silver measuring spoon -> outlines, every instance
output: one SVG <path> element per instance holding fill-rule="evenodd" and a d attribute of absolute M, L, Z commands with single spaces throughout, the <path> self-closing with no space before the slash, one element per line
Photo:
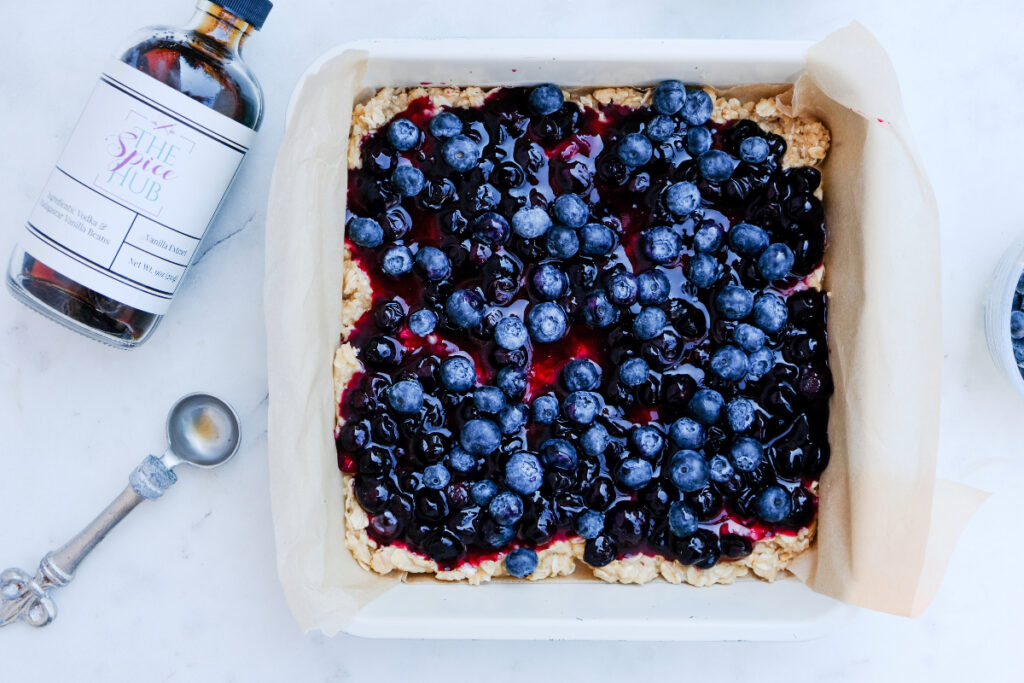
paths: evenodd
<path fill-rule="evenodd" d="M 81 532 L 59 549 L 48 553 L 42 560 L 34 578 L 20 569 L 9 569 L 0 573 L 0 627 L 22 619 L 36 627 L 48 625 L 56 617 L 56 607 L 48 592 L 53 588 L 64 586 L 71 581 L 79 564 L 116 524 L 145 499 L 158 499 L 178 478 L 172 469 L 183 463 L 205 468 L 215 467 L 229 460 L 238 450 L 240 438 L 240 420 L 229 404 L 211 395 L 198 393 L 184 396 L 172 407 L 167 419 L 168 450 L 160 457 L 148 456 L 129 476 L 129 486 Z"/>

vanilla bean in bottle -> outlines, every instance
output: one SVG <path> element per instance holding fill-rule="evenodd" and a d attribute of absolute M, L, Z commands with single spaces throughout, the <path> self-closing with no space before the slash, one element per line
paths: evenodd
<path fill-rule="evenodd" d="M 7 286 L 17 298 L 35 310 L 94 339 L 123 348 L 137 347 L 149 338 L 167 310 L 222 199 L 242 163 L 262 120 L 263 96 L 259 83 L 241 57 L 241 48 L 250 34 L 261 28 L 272 6 L 271 0 L 199 0 L 192 22 L 182 28 L 162 27 L 145 29 L 104 72 L 26 223 L 26 229 L 11 257 Z"/>

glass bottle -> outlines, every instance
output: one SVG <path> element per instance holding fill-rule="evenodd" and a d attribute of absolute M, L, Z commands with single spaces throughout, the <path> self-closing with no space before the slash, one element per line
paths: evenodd
<path fill-rule="evenodd" d="M 33 208 L 24 235 L 12 254 L 7 281 L 13 295 L 31 308 L 91 338 L 122 348 L 137 347 L 149 338 L 163 316 L 262 120 L 263 96 L 259 83 L 240 55 L 247 36 L 260 29 L 273 4 L 268 0 L 199 0 L 193 20 L 186 26 L 144 29 L 121 56 L 105 70 L 37 204 Z"/>

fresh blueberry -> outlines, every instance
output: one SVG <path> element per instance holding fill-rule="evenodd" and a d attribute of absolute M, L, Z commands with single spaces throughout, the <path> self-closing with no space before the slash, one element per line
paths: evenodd
<path fill-rule="evenodd" d="M 472 222 L 472 231 L 474 236 L 481 241 L 494 246 L 499 246 L 505 243 L 509 238 L 511 229 L 507 220 L 501 214 L 494 211 L 488 211 L 474 218 Z"/>
<path fill-rule="evenodd" d="M 755 470 L 761 463 L 763 459 L 763 445 L 758 441 L 748 437 L 738 437 L 734 442 L 730 450 L 730 456 L 733 464 L 736 469 L 741 471 L 748 472 Z"/>
<path fill-rule="evenodd" d="M 644 487 L 649 483 L 653 475 L 653 470 L 650 462 L 641 458 L 627 458 L 622 461 L 616 472 L 616 478 L 622 488 L 626 490 L 630 490 L 634 491 Z"/>
<path fill-rule="evenodd" d="M 716 150 L 711 150 L 701 155 L 699 159 L 699 166 L 702 177 L 711 182 L 723 182 L 727 180 L 731 177 L 737 163 L 735 159 L 724 151 Z"/>
<path fill-rule="evenodd" d="M 475 290 L 456 290 L 448 297 L 445 308 L 449 321 L 455 326 L 465 329 L 475 328 L 482 321 L 485 311 L 485 302 L 482 296 Z"/>
<path fill-rule="evenodd" d="M 463 449 L 459 445 L 452 448 L 448 458 L 449 466 L 451 470 L 463 475 L 468 475 L 473 473 L 478 467 L 478 459 L 474 456 Z"/>
<path fill-rule="evenodd" d="M 773 367 L 775 363 L 775 352 L 767 347 L 764 347 L 750 354 L 748 358 L 748 377 L 755 381 L 759 379 Z"/>
<path fill-rule="evenodd" d="M 712 356 L 710 363 L 710 370 L 725 380 L 736 381 L 742 379 L 748 372 L 748 360 L 746 354 L 735 346 L 727 345 L 716 350 Z"/>
<path fill-rule="evenodd" d="M 632 358 L 622 363 L 619 369 L 619 377 L 621 382 L 628 387 L 637 387 L 641 385 L 648 379 L 650 372 L 650 367 L 644 359 L 640 358 Z"/>
<path fill-rule="evenodd" d="M 1015 289 L 1016 293 L 1020 295 L 1024 295 L 1024 273 L 1023 271 L 1020 277 L 1019 276 L 1018 282 Z"/>
<path fill-rule="evenodd" d="M 1024 368 L 1024 340 L 1012 340 L 1012 347 L 1015 360 L 1019 367 Z"/>
<path fill-rule="evenodd" d="M 718 311 L 727 319 L 736 320 L 746 317 L 751 311 L 754 304 L 754 296 L 752 292 L 736 285 L 727 285 L 721 289 L 715 298 L 715 305 Z"/>
<path fill-rule="evenodd" d="M 750 428 L 755 419 L 756 407 L 755 403 L 751 400 L 746 398 L 739 397 L 731 400 L 726 407 L 726 411 L 727 419 L 731 429 L 735 432 L 742 432 Z"/>
<path fill-rule="evenodd" d="M 396 168 L 391 177 L 391 185 L 399 195 L 406 197 L 414 197 L 420 193 L 424 188 L 425 182 L 424 174 L 418 169 L 410 165 L 401 165 Z"/>
<path fill-rule="evenodd" d="M 763 138 L 754 136 L 745 139 L 740 143 L 739 152 L 740 158 L 747 163 L 756 164 L 764 162 L 768 157 L 770 152 L 768 143 Z"/>
<path fill-rule="evenodd" d="M 757 263 L 758 272 L 768 281 L 772 281 L 781 279 L 788 275 L 794 263 L 795 258 L 791 249 L 784 244 L 778 243 L 769 245 L 760 256 Z"/>
<path fill-rule="evenodd" d="M 703 289 L 709 288 L 717 281 L 719 266 L 715 258 L 709 254 L 703 253 L 697 253 L 690 260 L 687 275 L 688 279 L 697 287 Z"/>
<path fill-rule="evenodd" d="M 422 477 L 423 485 L 432 489 L 443 489 L 450 481 L 451 477 L 447 468 L 442 464 L 436 464 L 428 466 L 424 469 Z"/>
<path fill-rule="evenodd" d="M 531 108 L 537 113 L 544 116 L 552 114 L 559 110 L 563 105 L 564 101 L 564 97 L 560 89 L 554 84 L 549 83 L 537 86 L 530 92 L 529 101 Z"/>
<path fill-rule="evenodd" d="M 481 419 L 474 419 L 467 422 L 463 425 L 460 437 L 460 443 L 465 450 L 474 455 L 483 456 L 488 455 L 496 450 L 500 444 L 501 436 L 499 428 L 493 421 Z"/>
<path fill-rule="evenodd" d="M 409 330 L 414 334 L 421 337 L 431 334 L 434 330 L 438 320 L 437 316 L 431 309 L 420 309 L 410 314 L 408 321 Z"/>
<path fill-rule="evenodd" d="M 718 483 L 728 482 L 735 475 L 735 469 L 726 456 L 718 454 L 712 457 L 709 461 L 709 474 L 711 481 Z"/>
<path fill-rule="evenodd" d="M 788 516 L 791 510 L 791 502 L 788 492 L 781 486 L 774 485 L 766 487 L 758 496 L 755 505 L 757 515 L 761 520 L 771 523 L 780 522 Z"/>
<path fill-rule="evenodd" d="M 376 247 L 382 244 L 384 236 L 383 230 L 378 222 L 370 218 L 356 217 L 349 222 L 347 229 L 349 239 L 355 244 L 359 246 L 370 248 Z"/>
<path fill-rule="evenodd" d="M 716 225 L 712 224 L 708 224 L 700 227 L 694 234 L 694 248 L 700 252 L 713 252 L 718 250 L 721 246 L 723 242 L 723 231 Z"/>
<path fill-rule="evenodd" d="M 546 301 L 555 300 L 564 294 L 569 284 L 566 274 L 556 265 L 549 263 L 537 265 L 531 274 L 531 281 L 535 293 L 539 299 Z"/>
<path fill-rule="evenodd" d="M 510 489 L 522 495 L 529 495 L 539 490 L 543 482 L 543 470 L 537 457 L 532 454 L 524 452 L 517 452 L 510 457 L 505 467 L 505 481 Z"/>
<path fill-rule="evenodd" d="M 618 309 L 609 301 L 607 294 L 604 290 L 598 290 L 589 294 L 586 298 L 584 304 L 584 319 L 586 323 L 595 328 L 602 328 L 607 327 L 613 324 L 617 321 L 619 313 Z"/>
<path fill-rule="evenodd" d="M 669 506 L 668 520 L 670 532 L 677 537 L 686 537 L 691 535 L 697 531 L 698 527 L 698 520 L 693 510 L 683 503 L 678 501 L 673 503 Z"/>
<path fill-rule="evenodd" d="M 743 256 L 754 256 L 763 252 L 769 246 L 769 237 L 767 232 L 760 227 L 746 223 L 739 223 L 732 227 L 728 234 L 729 244 L 734 251 Z"/>
<path fill-rule="evenodd" d="M 404 118 L 399 118 L 392 121 L 387 130 L 387 138 L 393 148 L 399 151 L 407 151 L 413 148 L 419 142 L 420 136 L 420 132 L 417 126 L 412 122 Z"/>
<path fill-rule="evenodd" d="M 463 129 L 463 124 L 457 115 L 449 111 L 445 111 L 439 113 L 432 118 L 430 122 L 430 130 L 432 135 L 439 139 L 445 139 L 453 137 L 460 134 Z"/>
<path fill-rule="evenodd" d="M 474 404 L 478 411 L 485 414 L 495 414 L 502 410 L 506 404 L 506 398 L 504 393 L 496 386 L 481 386 L 476 389 L 473 396 L 474 400 Z"/>
<path fill-rule="evenodd" d="M 418 272 L 424 279 L 432 281 L 444 280 L 451 273 L 451 267 L 448 257 L 439 248 L 427 246 L 419 249 L 416 254 L 415 259 L 415 266 Z"/>
<path fill-rule="evenodd" d="M 554 302 L 543 302 L 533 306 L 527 313 L 526 322 L 531 338 L 537 343 L 549 343 L 561 339 L 567 331 L 568 319 L 563 309 Z"/>
<path fill-rule="evenodd" d="M 545 234 L 552 227 L 552 222 L 546 211 L 542 208 L 538 207 L 525 207 L 520 209 L 513 215 L 512 222 L 512 230 L 518 235 L 526 239 L 535 239 Z"/>
<path fill-rule="evenodd" d="M 616 246 L 616 237 L 614 232 L 609 228 L 603 225 L 595 223 L 589 223 L 580 228 L 580 253 L 586 256 L 596 257 L 608 254 Z"/>
<path fill-rule="evenodd" d="M 402 380 L 392 385 L 388 390 L 387 394 L 388 402 L 392 409 L 399 413 L 406 414 L 416 413 L 423 407 L 424 399 L 423 389 L 419 382 L 412 380 Z"/>
<path fill-rule="evenodd" d="M 664 115 L 673 115 L 680 111 L 684 104 L 687 95 L 683 84 L 677 80 L 666 80 L 659 83 L 654 90 L 652 99 L 655 110 Z"/>
<path fill-rule="evenodd" d="M 676 260 L 680 255 L 682 245 L 679 236 L 670 226 L 656 226 L 643 232 L 643 245 L 645 255 L 653 262 L 663 264 Z"/>
<path fill-rule="evenodd" d="M 525 325 L 519 317 L 513 315 L 502 318 L 495 327 L 494 332 L 494 337 L 497 344 L 501 347 L 508 350 L 514 350 L 523 347 L 527 342 L 529 335 Z"/>
<path fill-rule="evenodd" d="M 689 411 L 695 420 L 706 425 L 711 425 L 717 422 L 721 411 L 724 405 L 724 400 L 719 392 L 709 389 L 701 389 L 694 394 L 688 404 Z"/>
<path fill-rule="evenodd" d="M 492 480 L 481 480 L 472 484 L 470 491 L 471 498 L 478 506 L 485 506 L 498 494 L 498 487 Z"/>
<path fill-rule="evenodd" d="M 700 89 L 694 89 L 687 92 L 687 95 L 682 107 L 681 114 L 684 120 L 691 126 L 700 126 L 709 120 L 713 111 L 713 103 L 711 97 L 704 91 Z"/>
<path fill-rule="evenodd" d="M 629 306 L 636 302 L 639 294 L 639 286 L 637 277 L 630 273 L 626 272 L 617 272 L 609 278 L 607 285 L 607 295 L 610 301 L 619 306 Z"/>
<path fill-rule="evenodd" d="M 498 416 L 498 421 L 500 429 L 503 435 L 514 435 L 520 432 L 526 424 L 528 419 L 528 411 L 525 405 L 519 404 L 515 404 L 507 407 L 500 412 Z"/>
<path fill-rule="evenodd" d="M 441 363 L 441 383 L 450 391 L 458 393 L 467 392 L 475 384 L 476 374 L 473 362 L 468 358 L 461 356 L 451 356 Z"/>
<path fill-rule="evenodd" d="M 753 323 L 768 333 L 775 333 L 781 330 L 785 324 L 788 316 L 788 310 L 783 300 L 775 295 L 766 293 L 759 296 L 753 305 Z"/>
<path fill-rule="evenodd" d="M 532 415 L 533 421 L 542 424 L 551 424 L 557 419 L 560 409 L 558 399 L 553 395 L 548 394 L 540 396 L 534 399 L 532 405 Z"/>
<path fill-rule="evenodd" d="M 647 460 L 655 460 L 661 452 L 664 446 L 664 438 L 661 433 L 655 428 L 649 425 L 634 428 L 629 435 L 629 442 L 635 452 L 641 457 Z"/>
<path fill-rule="evenodd" d="M 638 290 L 637 301 L 643 305 L 654 305 L 662 303 L 668 299 L 670 292 L 670 284 L 668 278 L 662 271 L 655 269 L 650 269 L 640 273 L 637 277 Z"/>
<path fill-rule="evenodd" d="M 381 268 L 384 273 L 393 277 L 403 275 L 411 271 L 414 261 L 412 253 L 407 246 L 392 246 L 384 253 L 381 264 Z"/>
<path fill-rule="evenodd" d="M 570 442 L 564 439 L 552 438 L 541 443 L 540 450 L 540 458 L 544 466 L 564 471 L 574 471 L 578 463 L 578 458 L 576 450 Z"/>
<path fill-rule="evenodd" d="M 699 448 L 703 445 L 705 437 L 705 431 L 702 424 L 688 417 L 678 418 L 671 426 L 669 434 L 673 442 L 681 448 L 686 449 L 695 450 Z"/>
<path fill-rule="evenodd" d="M 670 116 L 662 115 L 657 115 L 648 123 L 645 132 L 649 139 L 655 142 L 664 142 L 670 139 L 676 131 L 677 127 L 676 123 Z"/>
<path fill-rule="evenodd" d="M 672 184 L 665 190 L 664 195 L 665 206 L 677 217 L 681 218 L 689 215 L 701 205 L 701 195 L 695 183 L 683 181 Z"/>
<path fill-rule="evenodd" d="M 594 424 L 584 432 L 580 440 L 580 444 L 584 452 L 589 455 L 596 456 L 603 454 L 609 445 L 611 440 L 607 428 L 600 424 Z"/>
<path fill-rule="evenodd" d="M 686 144 L 688 153 L 694 157 L 698 157 L 709 150 L 712 145 L 712 133 L 705 127 L 700 126 L 696 127 L 692 127 L 687 130 L 687 140 Z"/>
<path fill-rule="evenodd" d="M 653 154 L 653 147 L 650 139 L 639 133 L 632 133 L 625 136 L 619 143 L 617 153 L 620 160 L 627 165 L 631 167 L 640 167 L 647 163 L 651 158 Z"/>
<path fill-rule="evenodd" d="M 556 198 L 553 204 L 553 211 L 556 219 L 566 226 L 573 228 L 577 228 L 581 227 L 586 223 L 589 216 L 589 209 L 587 205 L 578 194 L 567 193 Z"/>
<path fill-rule="evenodd" d="M 518 578 L 523 578 L 527 577 L 537 569 L 539 562 L 539 557 L 535 550 L 528 548 L 517 548 L 507 555 L 504 561 L 505 568 L 510 576 Z"/>
<path fill-rule="evenodd" d="M 1011 338 L 1015 340 L 1024 339 L 1024 312 L 1018 311 L 1013 311 L 1011 314 Z"/>
<path fill-rule="evenodd" d="M 632 327 L 634 333 L 637 338 L 641 340 L 650 340 L 662 333 L 667 323 L 667 317 L 665 313 L 662 309 L 655 307 L 648 307 L 641 310 L 634 319 Z"/>
<path fill-rule="evenodd" d="M 468 171 L 476 166 L 480 158 L 480 151 L 475 141 L 467 136 L 459 134 L 446 141 L 442 148 L 442 155 L 447 164 L 454 170 L 460 172 Z"/>
<path fill-rule="evenodd" d="M 672 456 L 669 467 L 669 475 L 673 483 L 680 491 L 691 492 L 699 490 L 707 484 L 709 476 L 708 465 L 701 454 L 692 450 L 680 450 Z"/>
<path fill-rule="evenodd" d="M 582 538 L 587 539 L 595 538 L 603 532 L 605 524 L 605 517 L 603 513 L 595 510 L 586 510 L 577 517 L 575 524 L 576 533 Z"/>
<path fill-rule="evenodd" d="M 766 334 L 760 329 L 752 325 L 741 323 L 735 329 L 733 333 L 733 339 L 740 348 L 749 353 L 756 351 L 764 346 L 767 340 Z"/>
<path fill-rule="evenodd" d="M 509 398 L 518 399 L 525 393 L 528 383 L 528 372 L 523 368 L 510 365 L 499 371 L 495 379 L 497 385 Z"/>
<path fill-rule="evenodd" d="M 599 388 L 602 374 L 600 367 L 593 361 L 588 359 L 574 359 L 565 365 L 561 374 L 562 381 L 568 391 L 591 391 Z"/>
<path fill-rule="evenodd" d="M 552 257 L 562 259 L 568 259 L 575 255 L 579 250 L 580 245 L 579 238 L 575 230 L 571 228 L 561 225 L 556 225 L 546 234 L 545 245 L 548 252 Z"/>
<path fill-rule="evenodd" d="M 588 391 L 574 391 L 567 396 L 563 404 L 563 412 L 567 419 L 576 424 L 584 425 L 591 424 L 601 410 L 601 402 L 598 394 Z"/>
<path fill-rule="evenodd" d="M 496 495 L 490 502 L 488 506 L 488 511 L 493 519 L 500 525 L 505 526 L 513 525 L 521 519 L 523 514 L 523 503 L 521 497 L 510 491 L 504 491 Z"/>

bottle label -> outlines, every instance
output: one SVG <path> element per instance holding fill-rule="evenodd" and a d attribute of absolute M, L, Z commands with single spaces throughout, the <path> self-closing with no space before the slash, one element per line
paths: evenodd
<path fill-rule="evenodd" d="M 117 61 L 105 70 L 55 168 L 29 218 L 23 249 L 42 263 L 85 286 L 131 307 L 157 314 L 165 313 L 223 196 L 239 167 L 256 132 L 123 63 Z"/>

